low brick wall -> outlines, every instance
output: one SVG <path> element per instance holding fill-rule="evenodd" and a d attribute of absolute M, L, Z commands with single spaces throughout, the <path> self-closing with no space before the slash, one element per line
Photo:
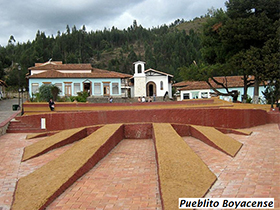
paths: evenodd
<path fill-rule="evenodd" d="M 198 108 L 194 109 L 166 109 L 130 110 L 98 111 L 77 111 L 69 113 L 70 112 L 58 112 L 50 114 L 46 113 L 45 114 L 25 116 L 20 117 L 21 122 L 31 125 L 36 128 L 41 128 L 41 118 L 46 118 L 46 131 L 60 130 L 100 124 L 125 123 L 138 123 L 143 122 L 166 123 L 173 123 L 188 124 L 228 128 L 247 128 L 265 124 L 271 123 L 269 115 L 266 111 L 249 109 L 249 110 L 230 109 L 212 108 Z"/>
<path fill-rule="evenodd" d="M 269 121 L 271 123 L 273 123 L 280 124 L 280 112 L 278 111 L 272 111 L 268 113 Z"/>
<path fill-rule="evenodd" d="M 5 134 L 7 129 L 8 129 L 9 123 L 8 121 L 7 123 L 3 124 L 1 122 L 0 127 L 0 136 Z"/>
<path fill-rule="evenodd" d="M 138 98 L 137 97 L 135 98 L 123 98 L 115 97 L 117 98 L 112 97 L 113 101 L 113 103 L 134 103 L 138 102 Z M 87 100 L 89 103 L 109 103 L 108 97 L 96 98 L 98 97 L 88 97 Z M 156 102 L 161 102 L 163 101 L 163 97 L 156 97 L 155 103 Z M 146 100 L 148 100 L 148 97 L 146 97 Z"/>

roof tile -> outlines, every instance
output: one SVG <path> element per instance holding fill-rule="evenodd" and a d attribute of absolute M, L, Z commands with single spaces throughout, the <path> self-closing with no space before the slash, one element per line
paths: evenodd
<path fill-rule="evenodd" d="M 111 71 L 94 68 L 89 64 L 62 64 L 62 62 L 58 61 L 53 61 L 55 62 L 50 62 L 44 63 L 40 65 L 37 62 L 34 67 L 30 67 L 29 70 L 45 70 L 44 72 L 27 76 L 30 78 L 130 78 L 131 76 L 132 75 Z M 91 73 L 67 73 L 59 72 L 62 70 L 91 70 Z"/>
<path fill-rule="evenodd" d="M 174 84 L 173 86 L 178 88 L 181 90 L 188 90 L 205 89 L 210 89 L 209 85 L 204 81 L 184 81 Z M 229 76 L 225 77 L 214 77 L 214 79 L 221 83 L 226 84 L 228 85 L 226 86 L 230 88 L 239 87 L 243 87 L 244 85 L 243 76 Z M 214 81 L 210 80 L 210 82 L 214 88 L 221 88 L 221 86 L 217 85 Z M 253 76 L 252 79 L 254 79 Z"/>

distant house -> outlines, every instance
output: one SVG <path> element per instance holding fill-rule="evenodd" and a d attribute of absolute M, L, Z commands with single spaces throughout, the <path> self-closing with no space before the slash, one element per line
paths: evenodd
<path fill-rule="evenodd" d="M 167 92 L 167 95 L 170 99 L 172 96 L 172 81 L 173 75 L 165 73 L 161 71 L 155 70 L 150 68 L 146 70 L 145 69 L 145 62 L 141 61 L 136 61 L 138 62 L 133 63 L 134 67 L 134 74 L 132 78 L 131 79 L 131 96 L 134 97 L 154 97 L 152 96 L 159 97 L 163 97 Z"/>
<path fill-rule="evenodd" d="M 60 96 L 77 96 L 78 92 L 82 92 L 84 91 L 88 92 L 89 96 L 104 97 L 108 96 L 119 97 L 123 97 L 128 96 L 129 87 L 128 85 L 129 79 L 132 75 L 125 74 L 116 72 L 98 69 L 92 67 L 91 64 L 63 64 L 62 61 L 50 61 L 45 63 L 36 63 L 34 67 L 30 67 L 27 77 L 29 85 L 29 93 L 31 97 L 33 93 L 34 94 L 39 92 L 39 87 L 44 84 L 52 84 L 58 87 L 61 91 Z"/>
<path fill-rule="evenodd" d="M 217 95 L 215 93 L 205 81 L 184 81 L 175 84 L 172 86 L 176 88 L 177 100 L 204 98 L 209 98 L 213 95 Z M 239 92 L 238 99 L 236 100 L 241 101 L 242 99 L 242 95 L 244 95 L 244 84 L 242 78 L 244 77 L 240 76 L 228 76 L 225 81 L 225 77 L 214 77 L 216 80 L 225 84 L 226 82 L 229 91 L 233 91 L 235 90 Z M 211 82 L 212 86 L 222 93 L 227 93 L 226 90 L 212 81 Z M 250 86 L 247 91 L 247 95 L 252 98 L 253 98 L 254 91 L 254 87 Z M 259 91 L 260 97 L 264 97 L 262 93 L 265 89 L 264 85 L 262 83 L 259 87 Z M 229 101 L 233 99 L 229 96 L 220 96 L 220 98 Z"/>

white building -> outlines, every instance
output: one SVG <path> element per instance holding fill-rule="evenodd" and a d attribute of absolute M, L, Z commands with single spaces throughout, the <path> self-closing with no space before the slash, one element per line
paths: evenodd
<path fill-rule="evenodd" d="M 29 73 L 27 77 L 29 84 L 29 93 L 31 97 L 35 94 L 39 92 L 39 87 L 42 85 L 50 85 L 52 84 L 58 87 L 61 91 L 60 96 L 77 96 L 79 92 L 88 92 L 89 96 L 98 97 L 110 97 L 119 98 L 128 96 L 129 89 L 128 82 L 132 75 L 124 74 L 122 73 L 94 68 L 89 64 L 63 64 L 62 61 L 50 61 L 45 63 L 36 63 L 34 67 L 29 67 Z"/>
<path fill-rule="evenodd" d="M 180 100 L 191 99 L 209 98 L 212 96 L 210 95 L 215 95 L 215 93 L 205 81 L 185 81 L 177 83 L 172 86 L 175 87 L 177 91 L 177 100 L 182 101 Z M 237 91 L 239 94 L 237 99 L 238 101 L 242 101 L 242 97 L 244 94 L 244 86 L 242 76 L 228 76 L 226 81 L 224 77 L 215 77 L 216 80 L 222 83 L 227 86 L 229 91 Z M 211 81 L 212 86 L 222 93 L 226 93 L 226 90 L 220 86 L 215 83 Z M 261 93 L 265 91 L 265 87 L 264 84 L 260 84 L 259 87 L 259 95 L 261 99 L 264 99 L 264 95 Z M 250 86 L 247 91 L 247 95 L 251 98 L 253 98 L 254 90 L 254 86 Z M 225 100 L 228 101 L 232 101 L 232 97 L 228 96 L 220 96 L 220 98 Z"/>
<path fill-rule="evenodd" d="M 150 69 L 145 70 L 145 62 L 141 61 L 136 61 L 138 62 L 133 63 L 134 67 L 134 75 L 131 79 L 131 97 L 154 97 L 152 96 L 159 97 L 164 97 L 165 94 L 168 93 L 168 97 L 172 99 L 172 83 L 171 81 L 173 77 L 174 76 L 157 70 L 155 70 L 150 68 Z"/>

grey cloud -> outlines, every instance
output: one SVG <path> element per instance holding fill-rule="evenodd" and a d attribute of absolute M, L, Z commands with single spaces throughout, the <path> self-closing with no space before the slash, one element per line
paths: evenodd
<path fill-rule="evenodd" d="M 95 30 L 115 26 L 122 29 L 129 27 L 134 19 L 140 24 L 146 27 L 150 27 L 164 24 L 168 24 L 178 18 L 190 19 L 205 14 L 208 8 L 214 7 L 219 8 L 224 6 L 224 0 L 214 0 L 210 2 L 205 0 L 194 1 L 186 0 L 178 0 L 176 1 L 164 0 L 82 0 L 78 1 L 74 0 L 38 0 L 34 1 L 28 0 L 25 1 L 17 0 L 8 1 L 4 0 L 0 0 L 1 5 L 6 5 L 0 8 L 1 19 L 0 24 L 0 45 L 6 45 L 11 34 L 14 35 L 16 40 L 20 42 L 25 42 L 28 40 L 33 40 L 36 34 L 37 30 L 43 31 L 48 35 L 55 34 L 59 31 L 65 31 L 66 25 L 80 27 L 85 24 L 88 29 Z"/>

